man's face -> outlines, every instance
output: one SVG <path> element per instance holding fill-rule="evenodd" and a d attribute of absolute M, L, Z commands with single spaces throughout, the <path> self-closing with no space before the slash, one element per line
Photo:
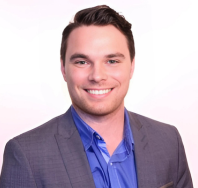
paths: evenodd
<path fill-rule="evenodd" d="M 130 80 L 132 76 L 134 67 L 134 62 L 131 62 L 126 38 L 118 29 L 111 25 L 105 26 L 95 26 L 84 26 L 74 29 L 69 36 L 67 46 L 65 62 L 65 68 L 62 61 L 61 70 L 68 87 L 73 106 L 86 113 L 99 116 L 102 115 L 106 115 L 112 113 L 120 108 L 124 108 L 124 98 L 128 89 Z"/>

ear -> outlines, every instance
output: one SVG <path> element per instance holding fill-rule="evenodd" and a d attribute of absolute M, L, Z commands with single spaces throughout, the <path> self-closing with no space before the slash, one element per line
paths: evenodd
<path fill-rule="evenodd" d="M 135 57 L 134 57 L 131 63 L 130 77 L 131 80 L 132 77 L 134 72 L 135 66 Z"/>
<path fill-rule="evenodd" d="M 61 65 L 61 70 L 64 80 L 67 82 L 66 78 L 65 67 L 63 63 L 63 61 L 64 60 L 60 59 Z"/>

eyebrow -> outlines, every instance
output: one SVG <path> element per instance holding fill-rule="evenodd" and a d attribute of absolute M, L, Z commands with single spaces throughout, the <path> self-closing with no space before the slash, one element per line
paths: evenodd
<path fill-rule="evenodd" d="M 73 54 L 70 58 L 70 62 L 71 61 L 77 58 L 89 59 L 89 57 L 87 55 L 78 53 Z"/>
<path fill-rule="evenodd" d="M 123 54 L 119 53 L 112 53 L 114 54 L 109 54 L 104 57 L 108 58 L 112 58 L 117 57 L 125 58 L 125 56 Z"/>
<path fill-rule="evenodd" d="M 89 56 L 88 56 L 84 54 L 78 53 L 73 54 L 70 58 L 70 61 L 72 61 L 77 58 L 89 59 Z M 125 58 L 125 56 L 121 53 L 114 53 L 110 54 L 104 56 L 107 58 L 113 58 L 118 57 Z"/>

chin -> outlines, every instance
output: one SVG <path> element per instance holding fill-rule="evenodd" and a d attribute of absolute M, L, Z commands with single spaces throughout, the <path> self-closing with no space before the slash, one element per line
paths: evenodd
<path fill-rule="evenodd" d="M 112 111 L 107 109 L 99 108 L 94 108 L 90 109 L 86 109 L 86 112 L 85 110 L 83 111 L 91 115 L 96 116 L 105 116 L 111 113 L 113 110 Z"/>
<path fill-rule="evenodd" d="M 111 106 L 105 105 L 98 105 L 100 104 L 90 105 L 85 104 L 77 105 L 73 104 L 75 108 L 79 109 L 80 111 L 88 114 L 94 116 L 105 116 L 113 113 L 117 111 L 122 105 L 122 102 L 119 106 L 118 104 L 116 105 L 109 105 Z"/>

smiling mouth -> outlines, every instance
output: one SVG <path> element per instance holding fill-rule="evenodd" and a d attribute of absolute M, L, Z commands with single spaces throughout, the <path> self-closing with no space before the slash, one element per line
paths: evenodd
<path fill-rule="evenodd" d="M 91 94 L 97 95 L 101 95 L 109 93 L 112 89 L 108 89 L 98 90 L 92 90 L 86 89 L 87 92 Z"/>

